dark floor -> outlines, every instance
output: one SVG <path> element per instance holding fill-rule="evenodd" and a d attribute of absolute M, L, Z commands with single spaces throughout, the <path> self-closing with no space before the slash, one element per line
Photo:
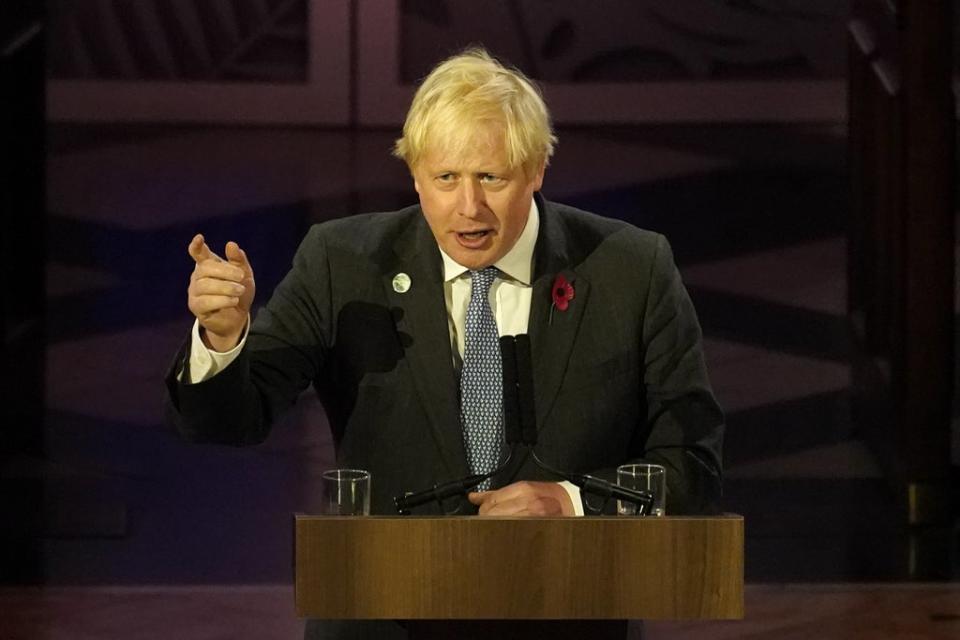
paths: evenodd
<path fill-rule="evenodd" d="M 70 639 L 199 640 L 260 640 L 301 639 L 303 622 L 295 617 L 290 585 L 220 586 L 212 587 L 72 587 L 0 589 L 0 627 L 4 640 Z M 952 640 L 960 634 L 960 588 L 956 584 L 830 585 L 750 585 L 745 590 L 746 619 L 738 621 L 645 621 L 644 640 L 810 640 L 873 640 L 880 637 L 925 640 Z"/>

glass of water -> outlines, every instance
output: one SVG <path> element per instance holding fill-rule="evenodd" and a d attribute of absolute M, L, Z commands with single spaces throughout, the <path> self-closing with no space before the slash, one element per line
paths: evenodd
<path fill-rule="evenodd" d="M 322 472 L 322 481 L 324 493 L 323 513 L 327 515 L 370 515 L 370 495 L 371 475 L 368 471 L 356 469 L 334 469 Z"/>
<path fill-rule="evenodd" d="M 645 491 L 653 494 L 654 500 L 649 516 L 665 516 L 666 469 L 661 465 L 646 463 L 632 463 L 619 466 L 617 470 L 617 480 L 620 485 L 626 488 Z M 617 509 L 618 515 L 637 515 L 637 505 L 628 502 L 618 501 Z"/>

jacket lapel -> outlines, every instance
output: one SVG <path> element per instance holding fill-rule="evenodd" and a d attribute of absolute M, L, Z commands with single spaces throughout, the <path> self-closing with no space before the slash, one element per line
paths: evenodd
<path fill-rule="evenodd" d="M 528 331 L 530 337 L 537 429 L 539 434 L 550 425 L 548 418 L 566 373 L 572 348 L 577 336 L 590 291 L 590 283 L 572 268 L 567 239 L 568 235 L 563 223 L 545 200 L 536 193 L 536 200 L 540 216 L 540 231 L 535 251 L 531 304 Z M 565 312 L 553 307 L 552 287 L 559 273 L 574 287 L 574 296 Z M 512 482 L 529 458 L 529 450 L 522 447 L 507 469 L 496 477 L 494 486 L 503 486 Z"/>
<path fill-rule="evenodd" d="M 460 477 L 468 473 L 465 450 L 459 425 L 458 386 L 454 371 L 442 280 L 442 263 L 436 243 L 420 213 L 416 220 L 400 238 L 395 248 L 397 260 L 386 269 L 383 275 L 383 286 L 394 314 L 397 329 L 404 347 L 409 372 L 429 420 L 432 436 L 442 456 L 449 478 Z M 409 288 L 403 292 L 403 286 L 395 286 L 395 280 L 401 272 L 408 277 Z M 421 425 L 409 425 L 415 429 Z"/>
<path fill-rule="evenodd" d="M 563 223 L 542 198 L 538 198 L 537 204 L 541 213 L 541 231 L 536 250 L 531 308 L 528 332 L 531 340 L 536 415 L 538 432 L 547 427 L 547 420 L 566 373 L 571 353 L 589 297 L 590 283 L 572 268 L 566 233 Z M 574 297 L 565 311 L 553 307 L 552 288 L 559 273 L 574 287 Z"/>

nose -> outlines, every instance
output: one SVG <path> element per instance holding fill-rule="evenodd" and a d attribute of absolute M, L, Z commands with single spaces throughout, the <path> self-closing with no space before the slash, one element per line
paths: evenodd
<path fill-rule="evenodd" d="M 478 216 L 484 205 L 484 191 L 477 178 L 462 180 L 459 191 L 460 193 L 459 211 L 462 216 L 470 218 L 474 218 Z"/>

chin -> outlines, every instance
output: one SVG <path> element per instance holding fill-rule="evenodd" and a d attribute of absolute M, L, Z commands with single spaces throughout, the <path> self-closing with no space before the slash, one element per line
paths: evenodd
<path fill-rule="evenodd" d="M 496 261 L 495 254 L 488 250 L 474 252 L 464 251 L 461 247 L 460 250 L 448 254 L 458 263 L 471 270 L 479 270 L 491 265 Z"/>
<path fill-rule="evenodd" d="M 468 268 L 469 270 L 474 271 L 482 269 L 493 263 L 477 259 L 470 260 L 469 258 L 465 260 L 457 260 L 461 265 Z"/>

